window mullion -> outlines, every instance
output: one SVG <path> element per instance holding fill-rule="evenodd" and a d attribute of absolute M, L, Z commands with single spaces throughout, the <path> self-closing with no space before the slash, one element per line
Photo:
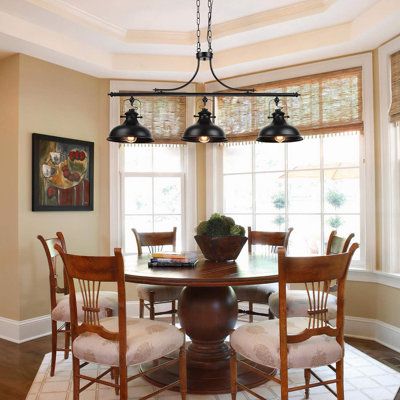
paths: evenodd
<path fill-rule="evenodd" d="M 289 227 L 289 213 L 288 209 L 289 205 L 288 178 L 288 145 L 286 142 L 284 145 L 284 182 L 285 202 L 285 230 L 287 231 Z"/>
<path fill-rule="evenodd" d="M 324 138 L 320 137 L 320 189 L 320 201 L 321 203 L 320 207 L 321 214 L 320 221 L 321 225 L 320 228 L 321 238 L 320 249 L 322 255 L 324 252 L 325 235 L 324 228 L 324 211 L 325 213 L 324 206 L 324 168 L 323 145 L 324 147 L 323 139 Z"/>
<path fill-rule="evenodd" d="M 256 229 L 256 192 L 257 188 L 256 187 L 255 162 L 255 148 L 256 144 L 252 142 L 252 225 L 252 229 Z"/>

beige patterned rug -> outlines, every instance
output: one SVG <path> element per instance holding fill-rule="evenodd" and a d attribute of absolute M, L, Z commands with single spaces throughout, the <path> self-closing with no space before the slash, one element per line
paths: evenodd
<path fill-rule="evenodd" d="M 400 373 L 388 367 L 346 344 L 345 369 L 345 397 L 349 400 L 393 400 L 400 385 Z M 49 374 L 50 370 L 50 354 L 46 354 L 28 395 L 26 400 L 72 400 L 71 359 L 65 361 L 61 352 L 57 363 L 55 376 L 51 378 Z M 118 399 L 113 389 L 95 384 L 81 394 L 81 400 L 111 400 Z M 129 382 L 129 399 L 136 399 L 145 395 L 155 388 L 144 380 L 139 379 Z M 256 391 L 268 399 L 279 399 L 279 386 L 273 382 L 257 387 Z M 321 400 L 336 399 L 324 387 L 318 387 L 310 390 L 310 400 Z M 213 396 L 188 395 L 188 399 L 197 400 L 230 400 L 230 394 Z M 304 383 L 302 370 L 291 370 L 289 376 L 292 385 Z M 160 400 L 181 399 L 177 393 L 166 391 L 156 398 Z M 92 376 L 105 369 L 93 365 L 85 367 L 87 374 Z M 320 368 L 317 373 L 324 379 L 333 376 L 331 371 L 326 368 Z M 304 392 L 296 392 L 291 394 L 291 399 L 304 399 Z M 254 397 L 246 393 L 239 393 L 238 400 L 249 400 Z"/>

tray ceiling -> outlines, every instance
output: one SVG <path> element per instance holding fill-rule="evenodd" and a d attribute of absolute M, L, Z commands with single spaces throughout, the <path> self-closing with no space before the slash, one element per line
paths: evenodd
<path fill-rule="evenodd" d="M 186 0 L 120 0 L 115 2 L 103 0 L 0 0 L 0 53 L 21 52 L 100 77 L 115 78 L 185 80 L 191 75 L 195 62 L 195 2 Z M 248 0 L 244 1 L 214 0 L 213 29 L 213 45 L 217 72 L 223 77 L 369 50 L 399 33 L 400 5 L 399 0 L 352 0 L 350 9 L 348 0 Z M 202 27 L 206 22 L 207 1 L 202 0 Z M 199 74 L 200 81 L 206 81 L 211 78 L 206 71 Z"/>

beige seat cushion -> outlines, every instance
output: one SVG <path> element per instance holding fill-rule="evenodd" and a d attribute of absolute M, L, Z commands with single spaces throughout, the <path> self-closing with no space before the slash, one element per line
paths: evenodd
<path fill-rule="evenodd" d="M 173 326 L 168 323 L 136 318 L 127 318 L 127 350 L 126 354 L 128 366 L 153 360 L 167 355 L 181 347 L 184 341 L 184 337 L 183 333 Z M 111 366 L 115 366 L 119 365 L 119 346 L 118 342 L 105 339 L 94 333 L 84 333 L 77 337 L 73 343 L 73 354 L 81 360 Z M 108 330 L 114 332 L 118 332 L 118 317 L 112 317 L 101 320 L 101 324 Z"/>
<path fill-rule="evenodd" d="M 154 299 L 157 303 L 157 301 L 168 301 L 177 300 L 183 288 L 183 287 L 172 286 L 154 285 L 140 284 L 136 286 L 139 299 L 150 300 L 150 292 L 154 292 Z"/>
<path fill-rule="evenodd" d="M 307 292 L 306 290 L 287 290 L 286 294 L 287 310 L 287 318 L 296 317 L 304 317 L 308 316 L 309 302 Z M 332 295 L 328 295 L 327 307 L 328 309 L 328 320 L 336 319 L 337 305 L 337 300 L 336 296 Z M 269 305 L 270 309 L 275 316 L 279 318 L 279 293 L 277 292 L 270 296 L 269 301 Z"/>
<path fill-rule="evenodd" d="M 278 290 L 278 285 L 273 283 L 273 284 L 248 285 L 240 286 L 234 286 L 233 288 L 236 294 L 238 300 L 243 301 L 247 301 L 255 303 L 266 304 L 268 303 L 268 299 L 270 295 Z"/>
<path fill-rule="evenodd" d="M 279 326 L 279 320 L 275 319 L 244 325 L 238 328 L 231 336 L 231 345 L 238 353 L 255 362 L 264 365 L 275 368 L 280 368 L 280 349 Z M 324 365 L 332 364 L 342 358 L 343 354 L 343 350 L 334 337 L 330 337 L 326 335 L 318 335 L 300 343 L 288 344 L 288 368 L 312 368 Z M 300 317 L 296 318 L 289 318 L 287 324 L 289 334 L 294 334 L 299 333 L 308 327 L 308 318 Z"/>
<path fill-rule="evenodd" d="M 112 315 L 118 315 L 118 294 L 114 292 L 101 291 L 99 295 L 99 307 L 100 309 L 99 318 L 104 318 L 108 315 L 106 309 L 110 309 L 113 311 Z M 70 317 L 69 294 L 60 298 L 57 302 L 56 307 L 52 310 L 51 315 L 52 319 L 56 321 L 65 322 L 70 322 Z M 83 301 L 81 293 L 77 293 L 77 306 L 78 320 L 81 321 L 83 320 L 84 313 L 82 309 Z"/>

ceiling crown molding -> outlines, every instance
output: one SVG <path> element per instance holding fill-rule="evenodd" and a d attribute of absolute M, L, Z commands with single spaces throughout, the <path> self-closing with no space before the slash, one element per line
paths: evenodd
<path fill-rule="evenodd" d="M 57 15 L 61 17 L 82 25 L 88 28 L 95 29 L 104 33 L 118 38 L 124 40 L 127 34 L 127 29 L 122 28 L 103 19 L 86 12 L 76 7 L 61 0 L 25 0 L 33 5 L 41 8 L 49 12 Z"/>
<path fill-rule="evenodd" d="M 125 43 L 162 44 L 170 44 L 186 46 L 193 45 L 196 34 L 194 30 L 185 32 L 175 31 L 133 30 L 120 27 L 94 15 L 86 12 L 62 0 L 25 0 L 28 2 L 60 17 L 68 19 L 76 23 L 114 37 Z M 300 2 L 230 20 L 225 22 L 215 24 L 213 27 L 213 38 L 218 39 L 253 30 L 260 28 L 325 12 L 336 0 L 304 0 Z M 206 29 L 202 29 L 202 37 L 206 38 Z"/>

